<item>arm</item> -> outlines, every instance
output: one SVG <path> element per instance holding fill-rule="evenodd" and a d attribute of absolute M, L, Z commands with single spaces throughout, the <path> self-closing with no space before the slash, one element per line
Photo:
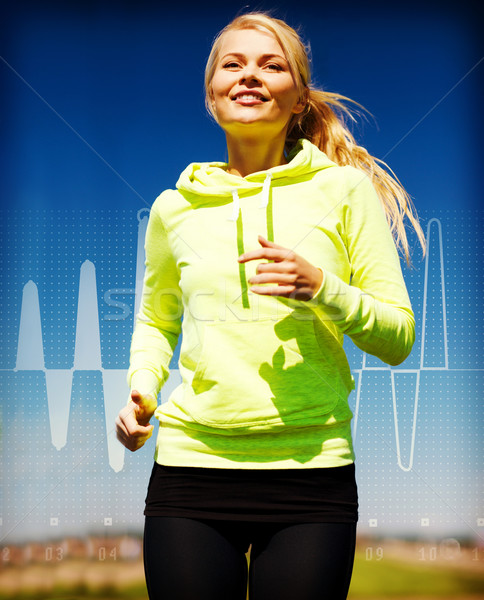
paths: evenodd
<path fill-rule="evenodd" d="M 169 248 L 166 229 L 158 212 L 156 202 L 151 211 L 145 240 L 146 266 L 143 287 L 142 299 L 132 339 L 128 375 L 128 382 L 131 391 L 128 403 L 120 412 L 116 420 L 117 439 L 131 451 L 137 450 L 152 436 L 153 427 L 149 422 L 156 409 L 157 403 L 156 399 L 160 389 L 169 374 L 169 364 L 175 348 L 181 328 L 181 320 L 182 308 L 178 269 Z"/>
<path fill-rule="evenodd" d="M 390 365 L 397 365 L 404 361 L 410 353 L 415 339 L 415 320 L 403 278 L 396 248 L 380 201 L 369 178 L 352 167 L 346 167 L 347 173 L 346 197 L 344 201 L 344 229 L 346 237 L 346 245 L 351 266 L 351 285 L 347 284 L 334 274 L 323 270 L 323 280 L 321 286 L 309 303 L 319 318 L 330 320 L 362 350 L 376 356 Z"/>
<path fill-rule="evenodd" d="M 152 207 L 145 240 L 146 265 L 141 302 L 131 343 L 128 382 L 131 389 L 135 389 L 143 395 L 150 394 L 156 398 L 164 382 L 168 378 L 170 361 L 177 343 L 181 328 L 181 319 L 183 311 L 178 268 L 169 246 L 167 229 L 160 215 L 157 201 Z"/>

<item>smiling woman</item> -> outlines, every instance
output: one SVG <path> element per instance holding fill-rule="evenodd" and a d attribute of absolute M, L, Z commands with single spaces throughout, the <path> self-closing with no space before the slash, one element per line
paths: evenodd
<path fill-rule="evenodd" d="M 249 157 L 264 167 L 264 162 L 271 166 L 285 163 L 284 151 L 287 129 L 292 115 L 302 113 L 307 103 L 306 94 L 301 95 L 282 48 L 272 34 L 254 29 L 229 31 L 223 37 L 218 57 L 208 91 L 212 111 L 217 121 L 226 134 L 229 157 L 229 171 L 244 176 L 253 171 L 249 164 L 243 172 L 235 171 L 230 158 L 236 152 L 244 157 Z M 246 151 L 246 145 L 257 148 L 263 160 Z"/>
<path fill-rule="evenodd" d="M 345 334 L 361 349 L 394 366 L 409 356 L 415 337 L 415 320 L 403 279 L 394 239 L 408 253 L 403 219 L 406 215 L 423 236 L 404 189 L 351 136 L 340 114 L 350 114 L 341 96 L 311 88 L 308 58 L 298 34 L 284 22 L 257 12 L 236 18 L 216 38 L 206 66 L 206 105 L 226 135 L 229 162 L 192 163 L 181 173 L 176 190 L 163 191 L 152 207 L 146 238 L 146 268 L 143 297 L 132 342 L 129 374 L 131 397 L 117 419 L 117 437 L 128 449 L 137 450 L 153 433 L 152 414 L 160 421 L 155 460 L 147 494 L 144 557 L 150 599 L 244 600 L 248 581 L 251 599 L 345 600 L 351 579 L 358 515 L 358 502 L 348 396 L 355 385 L 342 345 Z M 168 376 L 170 360 L 181 332 L 183 336 L 179 365 L 182 381 L 165 404 L 157 407 L 155 399 Z M 250 573 L 244 557 L 251 546 Z"/>

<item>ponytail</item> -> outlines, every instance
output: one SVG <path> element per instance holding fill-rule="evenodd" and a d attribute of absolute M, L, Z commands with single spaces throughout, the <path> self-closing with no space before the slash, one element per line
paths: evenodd
<path fill-rule="evenodd" d="M 366 173 L 370 178 L 382 204 L 391 231 L 398 249 L 405 255 L 407 266 L 411 264 L 409 245 L 404 220 L 406 216 L 415 230 L 424 255 L 426 246 L 425 238 L 416 213 L 412 200 L 398 179 L 385 162 L 374 157 L 362 146 L 358 146 L 352 134 L 345 123 L 345 118 L 355 122 L 354 112 L 345 105 L 349 101 L 364 110 L 362 106 L 346 97 L 335 93 L 309 88 L 308 103 L 304 112 L 296 116 L 289 127 L 286 139 L 286 150 L 292 148 L 299 138 L 306 138 L 315 145 L 337 164 L 341 166 L 350 165 Z"/>

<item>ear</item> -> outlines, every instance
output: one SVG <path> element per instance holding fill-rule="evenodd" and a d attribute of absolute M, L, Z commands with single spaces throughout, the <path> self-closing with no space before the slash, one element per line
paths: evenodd
<path fill-rule="evenodd" d="M 210 87 L 208 91 L 208 94 L 209 102 L 213 112 L 215 113 L 215 102 L 213 92 L 211 84 Z"/>
<path fill-rule="evenodd" d="M 304 93 L 298 100 L 292 111 L 295 114 L 301 114 L 306 108 L 308 104 L 309 100 L 309 90 L 306 86 Z"/>

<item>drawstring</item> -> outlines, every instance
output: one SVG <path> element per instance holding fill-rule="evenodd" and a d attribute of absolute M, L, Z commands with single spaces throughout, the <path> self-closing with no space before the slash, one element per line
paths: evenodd
<path fill-rule="evenodd" d="M 232 212 L 228 220 L 236 222 L 237 238 L 237 249 L 239 256 L 244 253 L 243 219 L 240 216 L 240 200 L 237 187 L 231 190 L 232 200 Z M 274 239 L 272 217 L 272 207 L 268 209 L 269 203 L 271 180 L 272 178 L 270 173 L 267 173 L 263 184 L 260 204 L 259 208 L 266 208 L 267 234 L 267 238 L 273 243 Z M 249 309 L 250 307 L 246 269 L 246 265 L 243 263 L 238 263 L 242 305 L 244 309 Z"/>
<path fill-rule="evenodd" d="M 262 208 L 267 208 L 269 202 L 269 198 L 271 182 L 272 177 L 271 173 L 267 173 L 265 179 L 263 183 L 261 201 L 259 207 Z M 228 220 L 233 221 L 237 221 L 240 211 L 240 201 L 238 191 L 235 187 L 232 192 L 232 213 Z"/>
<path fill-rule="evenodd" d="M 233 189 L 232 192 L 232 197 L 233 201 L 232 206 L 232 213 L 228 220 L 233 221 L 237 221 L 239 215 L 240 209 L 240 200 L 239 198 L 237 189 Z"/>
<path fill-rule="evenodd" d="M 272 177 L 271 173 L 267 173 L 263 185 L 261 202 L 259 206 L 261 208 L 267 208 L 269 201 L 269 197 L 271 181 L 271 177 Z"/>

